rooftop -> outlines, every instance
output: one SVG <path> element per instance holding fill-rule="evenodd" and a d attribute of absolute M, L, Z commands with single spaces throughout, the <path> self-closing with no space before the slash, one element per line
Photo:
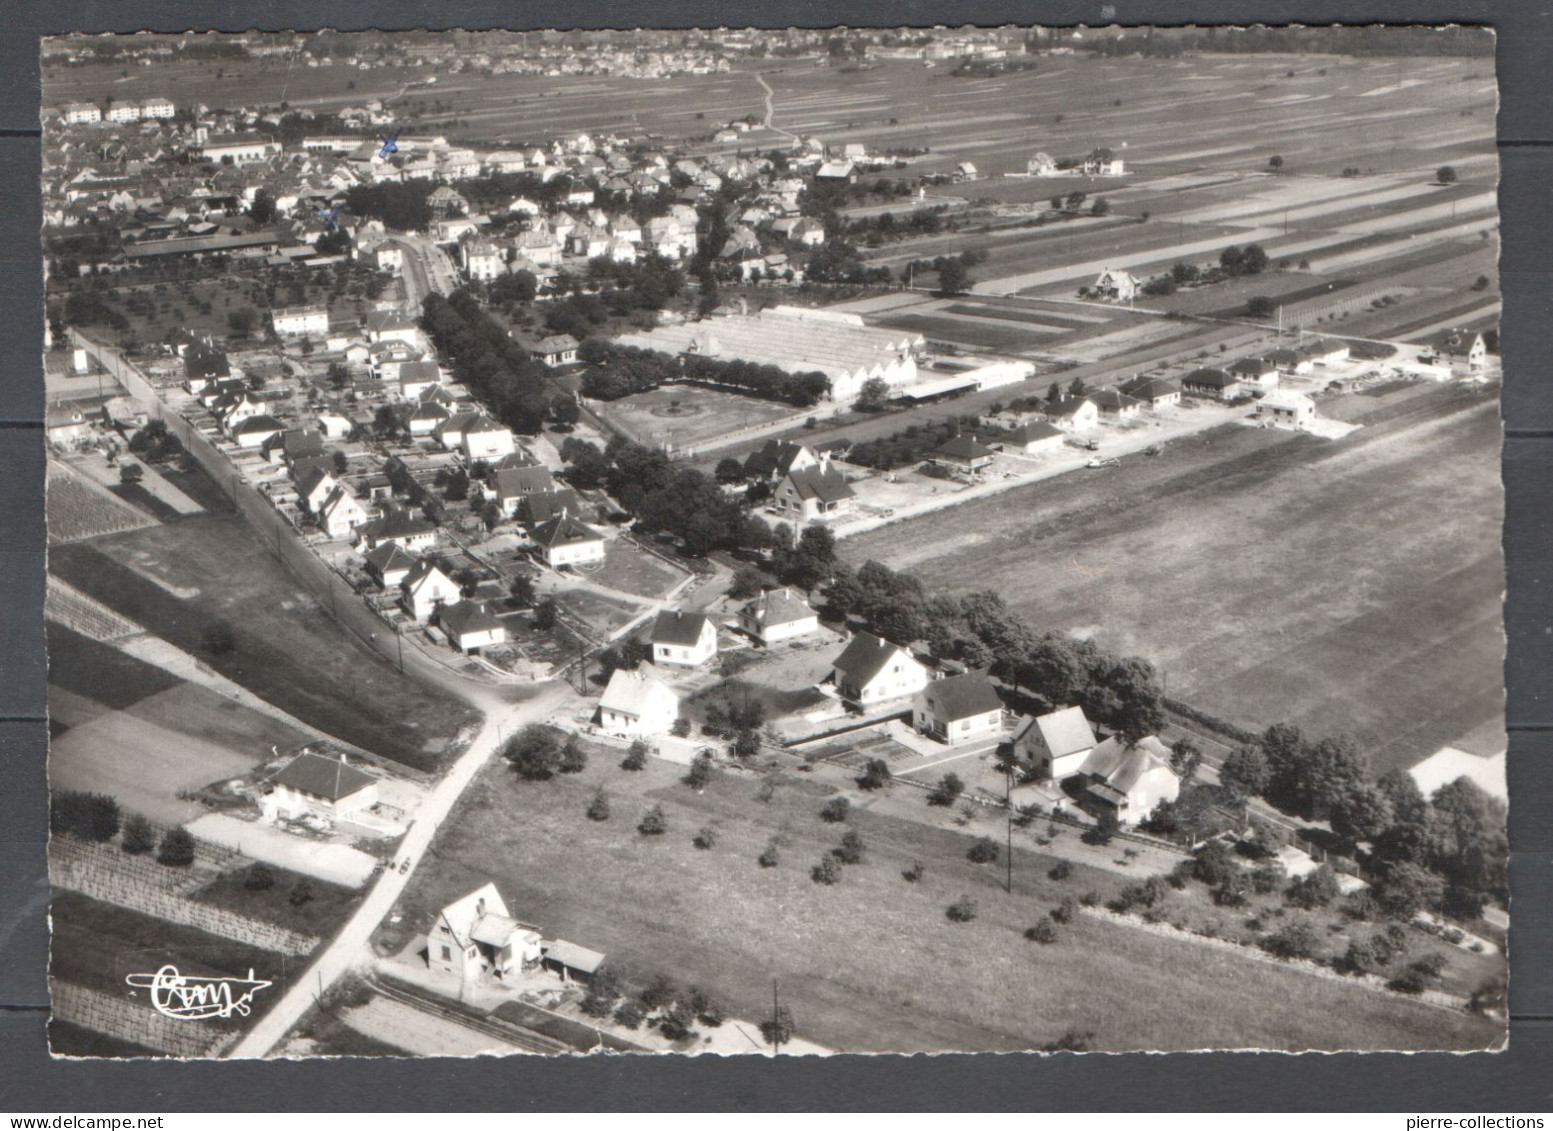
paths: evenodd
<path fill-rule="evenodd" d="M 270 780 L 274 783 L 312 796 L 334 801 L 351 795 L 376 782 L 375 778 L 347 764 L 343 758 L 329 757 L 305 751 L 295 758 Z"/>

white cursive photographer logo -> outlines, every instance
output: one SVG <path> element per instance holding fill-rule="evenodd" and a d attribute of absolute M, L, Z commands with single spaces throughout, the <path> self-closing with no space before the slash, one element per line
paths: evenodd
<path fill-rule="evenodd" d="M 162 966 L 155 974 L 129 974 L 125 981 L 131 986 L 150 990 L 151 1005 L 164 1016 L 182 1020 L 197 1020 L 249 1015 L 251 999 L 256 992 L 272 985 L 270 981 L 255 978 L 251 968 L 246 979 L 181 975 L 174 965 Z"/>

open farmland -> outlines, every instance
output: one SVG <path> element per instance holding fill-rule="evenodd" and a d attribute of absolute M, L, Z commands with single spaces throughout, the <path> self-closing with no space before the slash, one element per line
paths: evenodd
<path fill-rule="evenodd" d="M 50 978 L 58 984 L 80 988 L 110 999 L 116 1027 L 133 1032 L 138 1019 L 148 1036 L 162 1029 L 193 1044 L 211 1044 L 248 1026 L 255 1017 L 262 1016 L 281 996 L 304 961 L 93 899 L 70 891 L 56 891 L 51 902 Z M 184 975 L 246 978 L 250 974 L 273 983 L 252 998 L 252 1017 L 210 1018 L 193 1027 L 184 1022 L 170 1029 L 152 1010 L 144 995 L 128 996 L 124 979 L 131 974 L 150 974 L 170 962 Z M 122 1055 L 122 1032 L 100 1041 L 98 1033 L 80 1030 L 66 1035 L 71 1053 L 89 1056 Z M 158 1047 L 156 1051 L 195 1055 L 195 1049 L 179 1041 L 177 1047 Z M 56 987 L 56 1013 L 61 1005 Z"/>
<path fill-rule="evenodd" d="M 505 766 L 492 765 L 472 786 L 422 863 L 404 897 L 405 930 L 420 930 L 438 907 L 492 879 L 522 919 L 607 953 L 612 967 L 639 983 L 658 973 L 704 988 L 734 1016 L 762 1017 L 776 979 L 802 1039 L 850 1051 L 1021 1050 L 1051 1041 L 1070 1029 L 1093 1031 L 1097 1048 L 1479 1048 L 1493 1041 L 1492 1025 L 1476 1019 L 1110 922 L 1082 916 L 1049 948 L 1028 943 L 1021 933 L 1067 893 L 1113 893 L 1124 878 L 1079 865 L 1067 884 L 1048 879 L 1051 857 L 1019 848 L 1012 897 L 1001 891 L 1001 873 L 966 861 L 967 835 L 870 810 L 854 812 L 849 824 L 866 842 L 865 858 L 831 888 L 811 882 L 809 869 L 846 831 L 817 816 L 830 787 L 794 774 L 763 804 L 751 775 L 721 775 L 699 794 L 679 782 L 683 769 L 655 760 L 639 774 L 618 770 L 618 752 L 593 749 L 587 771 L 541 783 L 520 783 Z M 634 829 L 643 811 L 661 804 L 669 827 L 662 837 L 642 837 Z M 976 899 L 980 915 L 968 925 L 948 922 L 944 908 L 964 894 Z M 591 822 L 583 813 L 600 787 L 609 797 L 611 819 Z M 780 847 L 779 865 L 763 870 L 755 859 L 774 836 Z M 690 841 L 702 825 L 715 829 L 715 847 L 699 850 Z M 900 874 L 916 860 L 926 867 L 920 883 L 906 884 Z M 1169 979 L 1138 978 L 1138 970 L 1171 970 Z"/>
<path fill-rule="evenodd" d="M 179 798 L 218 781 L 243 774 L 271 754 L 272 747 L 293 748 L 310 737 L 291 726 L 232 701 L 203 686 L 186 683 L 159 668 L 50 622 L 50 782 L 57 788 L 112 794 L 127 808 L 165 824 L 183 823 L 205 812 L 199 804 Z"/>
<path fill-rule="evenodd" d="M 308 590 L 279 564 L 247 523 L 233 514 L 208 512 L 176 522 L 53 548 L 49 568 L 99 602 L 125 614 L 186 651 L 199 654 L 206 627 L 222 619 L 232 626 L 238 645 L 231 653 L 203 656 L 219 672 L 307 724 L 359 746 L 418 769 L 434 769 L 461 728 L 473 721 L 474 711 L 445 692 L 433 690 L 393 669 L 336 624 Z"/>
<path fill-rule="evenodd" d="M 1253 729 L 1287 718 L 1318 734 L 1353 731 L 1366 743 L 1377 769 L 1410 764 L 1503 711 L 1498 420 L 1496 399 L 1471 388 L 1414 386 L 1366 401 L 1365 428 L 1339 442 L 1232 426 L 1169 446 L 1159 459 L 1129 458 L 1119 469 L 1077 473 L 847 540 L 841 550 L 854 565 L 873 558 L 918 575 L 934 590 L 995 587 L 1038 628 L 1065 630 L 1150 659 L 1164 670 L 1170 694 Z"/>

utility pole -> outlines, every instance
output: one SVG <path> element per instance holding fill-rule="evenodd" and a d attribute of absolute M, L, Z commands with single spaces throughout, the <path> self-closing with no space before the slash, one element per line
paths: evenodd
<path fill-rule="evenodd" d="M 781 1041 L 780 1009 L 778 984 L 777 980 L 773 978 L 772 1048 L 774 1057 L 778 1054 Z"/>
<path fill-rule="evenodd" d="M 1007 768 L 1006 781 L 1006 874 L 1005 887 L 1008 894 L 1012 894 L 1012 817 L 1013 811 L 1011 799 L 1011 794 L 1013 778 L 1013 764 Z"/>

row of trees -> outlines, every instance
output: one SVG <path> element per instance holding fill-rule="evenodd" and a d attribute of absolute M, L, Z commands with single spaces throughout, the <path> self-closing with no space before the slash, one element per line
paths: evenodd
<path fill-rule="evenodd" d="M 686 553 L 697 557 L 717 549 L 763 549 L 771 545 L 771 528 L 745 511 L 739 500 L 726 494 L 712 478 L 695 469 L 675 467 L 665 454 L 616 436 L 602 452 L 594 445 L 574 438 L 564 442 L 561 453 L 568 466 L 567 479 L 581 490 L 603 486 L 622 508 L 637 517 L 637 528 L 648 533 L 666 532 L 678 540 Z"/>
<path fill-rule="evenodd" d="M 951 438 L 974 428 L 977 438 L 989 441 L 1003 435 L 1002 430 L 985 427 L 975 416 L 965 416 L 935 423 L 911 425 L 899 432 L 855 444 L 847 456 L 850 463 L 882 470 L 891 470 L 919 462 Z"/>
<path fill-rule="evenodd" d="M 1395 769 L 1372 779 L 1365 754 L 1354 740 L 1345 736 L 1311 740 L 1292 724 L 1276 724 L 1263 733 L 1258 742 L 1242 745 L 1227 757 L 1219 773 L 1222 786 L 1237 796 L 1260 796 L 1279 808 L 1312 819 L 1329 821 L 1334 833 L 1350 845 L 1367 841 L 1382 889 L 1391 888 L 1399 905 L 1434 906 L 1456 917 L 1474 919 L 1488 899 L 1507 899 L 1507 844 L 1505 805 L 1463 777 L 1425 798 L 1409 773 Z"/>
<path fill-rule="evenodd" d="M 381 181 L 349 187 L 346 193 L 346 209 L 351 215 L 381 220 L 389 228 L 405 231 L 424 231 L 432 221 L 432 210 L 426 200 L 436 185 L 428 179 L 416 178 L 404 181 Z"/>
<path fill-rule="evenodd" d="M 583 342 L 578 357 L 592 366 L 582 379 L 581 390 L 584 396 L 609 400 L 656 388 L 668 381 L 687 380 L 728 387 L 756 396 L 787 401 L 804 408 L 815 404 L 830 391 L 830 379 L 818 371 L 794 374 L 775 366 L 736 360 L 725 361 L 709 357 L 673 357 L 659 352 L 592 339 Z"/>
<path fill-rule="evenodd" d="M 485 312 L 472 294 L 462 288 L 447 299 L 435 293 L 426 296 L 421 324 L 441 355 L 453 369 L 455 375 L 500 422 L 520 433 L 538 433 L 551 407 L 552 395 L 546 384 L 547 369 Z"/>
<path fill-rule="evenodd" d="M 196 848 L 193 836 L 180 826 L 171 827 L 158 838 L 154 827 L 147 818 L 138 814 L 123 815 L 116 799 L 106 794 L 72 791 L 54 791 L 50 798 L 50 829 L 53 834 L 98 843 L 106 842 L 121 834 L 120 846 L 126 854 L 142 855 L 155 849 L 157 862 L 170 867 L 185 867 L 194 863 Z"/>
<path fill-rule="evenodd" d="M 956 659 L 972 667 L 983 668 L 1015 687 L 1034 693 L 1051 706 L 1079 704 L 1089 717 L 1134 740 L 1155 732 L 1164 724 L 1163 693 L 1153 666 L 1142 658 L 1116 656 L 1090 641 L 1075 640 L 1054 632 L 1039 635 L 1014 613 L 996 591 L 982 590 L 959 596 L 929 595 L 919 580 L 870 560 L 855 572 L 838 563 L 826 594 L 827 613 L 836 617 L 856 617 L 876 634 L 895 641 L 925 640 L 939 659 Z"/>

